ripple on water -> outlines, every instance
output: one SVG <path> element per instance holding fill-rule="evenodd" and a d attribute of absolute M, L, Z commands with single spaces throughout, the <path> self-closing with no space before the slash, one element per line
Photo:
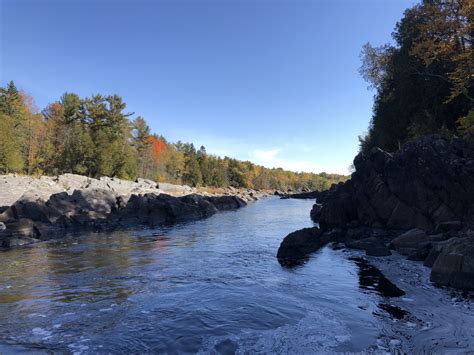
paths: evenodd
<path fill-rule="evenodd" d="M 27 349 L 79 353 L 219 352 L 224 353 L 306 353 L 344 351 L 350 352 L 379 349 L 412 349 L 405 346 L 414 332 L 429 332 L 439 325 L 438 320 L 430 324 L 412 310 L 419 297 L 411 289 L 391 283 L 376 269 L 363 259 L 348 259 L 351 253 L 325 248 L 311 256 L 303 266 L 290 269 L 281 267 L 275 256 L 282 237 L 295 230 L 312 225 L 308 213 L 314 201 L 270 199 L 248 205 L 243 209 L 216 214 L 208 219 L 171 227 L 86 235 L 38 245 L 26 250 L 13 250 L 1 254 L 0 283 L 9 287 L 0 288 L 0 342 L 20 344 Z M 403 336 L 403 329 L 414 329 Z"/>

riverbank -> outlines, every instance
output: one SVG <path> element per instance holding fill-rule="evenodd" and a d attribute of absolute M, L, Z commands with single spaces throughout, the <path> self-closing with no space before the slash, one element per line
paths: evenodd
<path fill-rule="evenodd" d="M 0 247 L 7 248 L 21 246 L 59 237 L 68 232 L 76 232 L 86 230 L 102 230 L 124 228 L 142 225 L 152 227 L 208 217 L 219 211 L 235 209 L 245 206 L 249 202 L 272 194 L 272 191 L 258 191 L 250 189 L 236 189 L 231 187 L 214 191 L 164 183 L 157 183 L 151 180 L 139 179 L 135 182 L 106 177 L 95 179 L 73 174 L 65 174 L 55 177 L 35 177 L 8 175 L 0 176 Z"/>
<path fill-rule="evenodd" d="M 291 233 L 283 240 L 277 255 L 281 262 L 287 264 L 298 263 L 308 255 L 330 242 L 343 243 L 345 247 L 362 250 L 369 256 L 379 257 L 390 256 L 393 250 L 411 260 L 421 262 L 432 269 L 430 279 L 434 284 L 468 290 L 474 289 L 474 142 L 457 138 L 447 139 L 439 135 L 430 135 L 409 143 L 393 154 L 375 148 L 366 154 L 359 154 L 354 160 L 355 171 L 347 182 L 336 185 L 326 192 L 319 194 L 310 214 L 313 220 L 319 224 L 319 228 L 309 228 Z"/>

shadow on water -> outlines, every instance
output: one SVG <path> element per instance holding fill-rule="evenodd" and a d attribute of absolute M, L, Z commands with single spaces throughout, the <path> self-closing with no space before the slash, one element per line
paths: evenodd
<path fill-rule="evenodd" d="M 283 267 L 289 269 L 300 267 L 307 263 L 309 259 L 309 257 L 302 257 L 304 258 L 290 259 L 278 259 L 279 264 Z"/>
<path fill-rule="evenodd" d="M 359 287 L 366 292 L 374 292 L 385 298 L 400 297 L 405 295 L 406 293 L 385 277 L 381 271 L 369 263 L 366 259 L 359 257 L 352 257 L 348 259 L 354 261 L 358 267 L 359 283 Z M 392 318 L 400 320 L 405 318 L 411 314 L 400 307 L 385 303 L 379 303 L 377 307 L 389 314 Z"/>
<path fill-rule="evenodd" d="M 399 297 L 407 294 L 399 288 L 389 280 L 375 267 L 369 263 L 366 259 L 359 257 L 352 257 L 348 259 L 355 262 L 359 269 L 358 271 L 359 279 L 359 287 L 364 290 L 375 292 L 384 297 Z"/>
<path fill-rule="evenodd" d="M 393 318 L 398 319 L 403 319 L 409 315 L 410 313 L 396 306 L 388 304 L 381 303 L 377 306 L 381 309 L 385 311 L 393 317 Z"/>

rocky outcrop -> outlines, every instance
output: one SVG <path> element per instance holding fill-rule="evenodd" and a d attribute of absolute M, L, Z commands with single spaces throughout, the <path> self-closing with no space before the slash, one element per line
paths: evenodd
<path fill-rule="evenodd" d="M 137 182 L 127 182 L 123 180 L 106 178 L 92 179 L 76 175 L 68 174 L 54 178 L 35 179 L 26 177 L 3 176 L 3 188 L 10 189 L 14 196 L 20 191 L 27 190 L 9 206 L 5 206 L 0 212 L 0 247 L 6 248 L 25 245 L 57 237 L 67 232 L 87 229 L 98 230 L 129 227 L 139 225 L 154 227 L 160 225 L 186 221 L 208 217 L 220 211 L 237 209 L 246 205 L 248 201 L 253 201 L 269 194 L 249 189 L 241 190 L 231 188 L 223 189 L 219 194 L 206 192 L 189 194 L 197 189 L 168 184 L 157 184 L 149 180 L 138 179 Z M 163 189 L 174 192 L 177 196 L 163 193 Z M 38 190 L 26 187 L 29 183 Z M 49 187 L 45 190 L 40 189 L 45 184 Z M 80 187 L 71 191 L 71 186 Z M 1 190 L 5 196 L 5 190 Z"/>
<path fill-rule="evenodd" d="M 432 266 L 431 281 L 436 284 L 458 288 L 474 290 L 474 238 L 454 238 L 444 245 Z"/>
<path fill-rule="evenodd" d="M 354 160 L 355 171 L 350 180 L 345 183 L 337 185 L 330 190 L 325 198 L 324 206 L 315 217 L 320 225 L 329 227 L 333 226 L 358 225 L 404 229 L 419 228 L 425 230 L 434 229 L 437 225 L 451 221 L 468 222 L 474 221 L 474 142 L 457 139 L 447 140 L 438 135 L 431 135 L 406 144 L 403 148 L 392 155 L 377 148 L 372 149 L 369 154 L 359 154 Z"/>
<path fill-rule="evenodd" d="M 5 247 L 19 246 L 53 238 L 67 231 L 89 229 L 98 230 L 143 225 L 153 227 L 160 225 L 181 222 L 203 218 L 222 210 L 236 209 L 246 205 L 245 201 L 235 196 L 217 196 L 207 197 L 194 194 L 181 197 L 176 197 L 164 194 L 157 195 L 152 193 L 140 195 L 132 195 L 127 199 L 116 195 L 108 190 L 93 189 L 85 191 L 77 190 L 70 194 L 64 192 L 53 194 L 46 202 L 39 197 L 28 194 L 21 198 L 0 215 L 0 220 L 3 227 L 0 231 L 0 246 Z"/>
<path fill-rule="evenodd" d="M 326 192 L 320 193 L 310 215 L 313 220 L 318 223 L 321 229 L 317 234 L 324 236 L 337 229 L 337 238 L 331 241 L 344 242 L 347 247 L 365 250 L 368 255 L 381 256 L 390 254 L 389 248 L 393 249 L 411 260 L 423 261 L 426 266 L 433 267 L 431 279 L 435 284 L 467 289 L 474 289 L 474 268 L 472 262 L 474 255 L 474 142 L 455 138 L 449 140 L 437 135 L 430 135 L 408 143 L 395 153 L 390 153 L 374 148 L 367 154 L 359 154 L 354 160 L 355 171 L 347 182 L 334 185 Z M 282 244 L 280 248 L 291 250 L 290 239 Z M 304 250 L 304 246 L 298 241 L 298 250 Z"/>

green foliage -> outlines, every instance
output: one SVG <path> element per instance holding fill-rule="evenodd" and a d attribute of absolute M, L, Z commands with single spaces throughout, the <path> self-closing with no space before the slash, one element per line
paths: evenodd
<path fill-rule="evenodd" d="M 33 109 L 34 105 L 30 97 L 19 92 L 11 81 L 5 88 L 0 88 L 0 130 L 4 138 L 0 142 L 0 173 L 19 172 L 30 174 L 50 174 L 71 173 L 82 174 L 94 177 L 107 176 L 114 176 L 126 179 L 133 179 L 140 177 L 194 186 L 227 187 L 266 189 L 295 190 L 304 187 L 310 189 L 327 189 L 333 183 L 345 180 L 345 176 L 326 174 L 296 173 L 278 169 L 270 169 L 247 162 L 225 157 L 224 159 L 208 154 L 204 146 L 197 150 L 192 143 L 168 143 L 163 137 L 152 134 L 144 118 L 139 116 L 133 120 L 129 120 L 130 113 L 125 113 L 126 105 L 118 95 L 105 96 L 98 94 L 83 99 L 73 93 L 66 93 L 57 101 L 50 104 L 39 114 Z"/>
<path fill-rule="evenodd" d="M 451 135 L 460 133 L 458 129 L 463 129 L 463 124 L 457 125 L 458 118 L 466 116 L 473 106 L 474 59 L 472 54 L 473 10 L 472 2 L 432 0 L 423 2 L 406 11 L 404 16 L 397 25 L 393 36 L 396 42 L 395 46 L 385 45 L 375 49 L 368 43 L 363 47 L 361 74 L 376 90 L 372 120 L 367 135 L 361 139 L 361 148 L 363 152 L 375 146 L 391 151 L 397 150 L 403 143 L 425 134 L 450 132 Z"/>
<path fill-rule="evenodd" d="M 21 171 L 23 167 L 23 163 L 21 151 L 19 143 L 15 140 L 15 122 L 13 118 L 9 116 L 2 113 L 0 116 L 0 131 L 2 135 L 2 139 L 0 139 L 0 171 L 11 172 L 17 172 Z"/>

